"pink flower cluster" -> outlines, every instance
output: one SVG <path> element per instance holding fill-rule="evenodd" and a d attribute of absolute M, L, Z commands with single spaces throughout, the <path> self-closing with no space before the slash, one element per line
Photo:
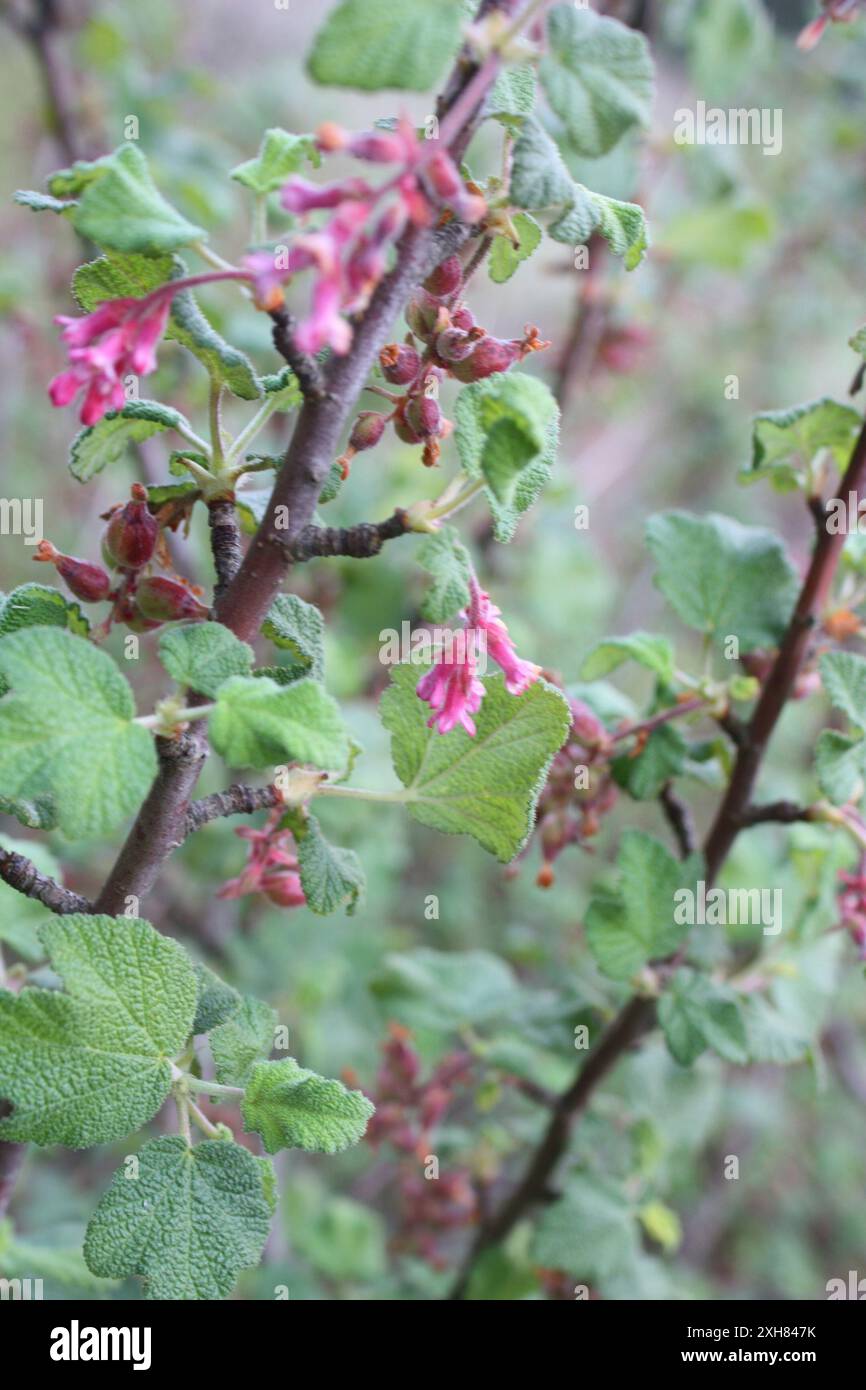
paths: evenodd
<path fill-rule="evenodd" d="M 824 13 L 806 25 L 799 35 L 797 45 L 801 50 L 810 51 L 819 43 L 828 22 L 852 22 L 856 17 L 856 12 L 863 0 L 822 0 Z"/>
<path fill-rule="evenodd" d="M 444 735 L 460 724 L 472 738 L 476 733 L 476 725 L 472 717 L 479 709 L 486 690 L 477 674 L 478 651 L 485 651 L 504 671 L 506 690 L 512 695 L 520 695 L 539 677 L 541 667 L 518 657 L 499 608 L 495 606 L 473 577 L 470 582 L 470 603 L 460 615 L 465 627 L 464 641 L 449 644 L 416 686 L 416 694 L 433 709 L 428 725 Z"/>
<path fill-rule="evenodd" d="M 125 403 L 124 378 L 128 375 L 145 375 L 156 369 L 156 344 L 164 332 L 170 307 L 170 295 L 161 295 L 141 300 L 122 298 L 106 301 L 91 313 L 81 317 L 56 316 L 55 322 L 62 326 L 62 336 L 68 346 L 70 367 L 53 378 L 49 386 L 50 399 L 55 407 L 67 406 L 82 390 L 84 395 L 80 418 L 84 425 L 95 425 L 109 410 L 120 410 Z"/>
<path fill-rule="evenodd" d="M 838 897 L 838 902 L 840 913 L 840 926 L 848 932 L 857 950 L 859 959 L 866 960 L 866 870 L 862 865 L 860 871 L 853 874 L 841 872 L 839 876 L 841 885 Z"/>
<path fill-rule="evenodd" d="M 466 222 L 477 223 L 487 211 L 483 197 L 467 188 L 449 155 L 420 139 L 408 119 L 401 120 L 394 131 L 374 131 L 353 135 L 330 122 L 317 131 L 317 145 L 323 153 L 343 152 L 368 163 L 398 166 L 395 175 L 377 189 L 358 176 L 319 186 L 299 176 L 291 177 L 280 192 L 283 207 L 297 217 L 328 210 L 332 215 L 322 228 L 304 229 L 293 240 L 287 253 L 255 252 L 243 262 L 254 278 L 256 303 L 270 311 L 282 304 L 282 287 L 294 273 L 311 268 L 315 273 L 311 312 L 298 326 L 294 341 L 303 352 L 315 353 L 328 346 L 337 354 L 347 353 L 353 337 L 349 317 L 362 311 L 387 270 L 387 251 L 409 225 L 428 226 L 438 211 L 447 208 Z"/>
<path fill-rule="evenodd" d="M 291 831 L 279 828 L 284 811 L 277 806 L 261 831 L 247 826 L 236 828 L 235 833 L 250 844 L 249 859 L 240 875 L 223 883 L 216 896 L 221 899 L 232 899 L 255 893 L 262 893 L 277 906 L 290 908 L 304 905 L 306 901 L 298 871 L 298 861 L 294 851 L 294 843 Z"/>

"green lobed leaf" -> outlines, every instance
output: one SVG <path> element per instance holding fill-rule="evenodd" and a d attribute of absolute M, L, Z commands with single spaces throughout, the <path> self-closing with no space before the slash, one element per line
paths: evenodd
<path fill-rule="evenodd" d="M 687 746 L 682 736 L 676 728 L 668 723 L 653 731 L 636 757 L 631 751 L 613 760 L 612 769 L 616 782 L 638 801 L 656 798 L 667 783 L 683 771 L 686 758 Z"/>
<path fill-rule="evenodd" d="M 251 996 L 243 996 L 239 1006 L 229 1019 L 218 1026 L 208 1035 L 215 1066 L 217 1081 L 223 1084 L 245 1086 L 255 1063 L 268 1057 L 274 1044 L 274 1031 L 279 1019 L 276 1011 L 265 1002 Z"/>
<path fill-rule="evenodd" d="M 444 735 L 427 727 L 428 706 L 419 699 L 414 688 L 426 668 L 403 664 L 393 669 L 391 684 L 382 697 L 380 709 L 383 725 L 392 735 L 391 753 L 395 771 L 406 788 L 406 803 L 413 818 L 444 833 L 468 834 L 503 862 L 509 862 L 523 846 L 533 825 L 536 802 L 553 757 L 564 742 L 570 726 L 569 706 L 560 691 L 539 679 L 520 696 L 509 695 L 501 675 L 485 679 L 486 694 L 476 718 L 475 738 L 459 727 Z"/>
<path fill-rule="evenodd" d="M 485 107 L 485 116 L 494 118 L 504 125 L 517 128 L 532 113 L 536 98 L 536 79 L 533 67 L 529 63 L 518 66 L 503 68 L 494 84 Z"/>
<path fill-rule="evenodd" d="M 272 1209 L 266 1192 L 261 1161 L 236 1142 L 209 1139 L 192 1147 L 180 1136 L 166 1136 L 146 1143 L 137 1154 L 137 1177 L 128 1176 L 126 1165 L 118 1170 L 89 1222 L 84 1247 L 86 1264 L 94 1274 L 120 1279 L 135 1274 L 145 1279 L 146 1298 L 166 1300 L 215 1300 L 229 1295 L 241 1270 L 257 1265 L 269 1232 Z"/>
<path fill-rule="evenodd" d="M 40 936 L 54 969 L 64 980 L 66 991 L 26 987 L 17 996 L 0 991 L 0 1093 L 13 1103 L 12 1115 L 0 1121 L 0 1137 L 81 1148 L 117 1140 L 145 1124 L 165 1100 L 172 1082 L 171 1057 L 179 1053 L 189 1037 L 195 1011 L 197 987 L 193 969 L 183 949 L 140 919 L 76 914 L 52 919 L 41 926 Z"/>
<path fill-rule="evenodd" d="M 538 247 L 542 238 L 542 229 L 530 213 L 516 213 L 512 220 L 520 239 L 516 247 L 511 239 L 503 235 L 494 237 L 489 258 L 489 272 L 491 280 L 495 283 L 503 283 L 509 280 L 516 272 L 520 264 L 531 256 Z"/>
<path fill-rule="evenodd" d="M 363 901 L 366 880 L 361 862 L 354 851 L 331 845 L 323 834 L 318 820 L 312 814 L 305 817 L 295 815 L 287 818 L 296 840 L 301 884 L 309 907 L 317 914 L 329 915 L 343 907 L 350 917 Z"/>
<path fill-rule="evenodd" d="M 733 991 L 689 969 L 677 971 L 659 1002 L 658 1015 L 671 1056 L 682 1066 L 690 1066 L 709 1047 L 728 1062 L 745 1065 L 750 1058 L 745 1025 L 738 1001 Z"/>
<path fill-rule="evenodd" d="M 672 645 L 666 637 L 642 632 L 635 632 L 626 636 L 603 639 L 593 648 L 584 660 L 580 673 L 583 680 L 592 681 L 606 676 L 626 661 L 632 660 L 650 670 L 665 684 L 671 684 L 674 678 L 675 657 Z"/>
<path fill-rule="evenodd" d="M 275 1062 L 258 1062 L 253 1067 L 241 1107 L 245 1130 L 259 1132 L 268 1153 L 274 1153 L 283 1148 L 297 1147 L 312 1152 L 334 1153 L 360 1142 L 375 1107 L 361 1091 L 347 1089 L 340 1081 L 326 1079 L 302 1067 L 291 1057 Z"/>
<path fill-rule="evenodd" d="M 67 836 L 80 838 L 105 833 L 138 808 L 156 774 L 157 762 L 152 736 L 145 728 L 134 723 L 135 707 L 131 688 L 110 657 L 103 651 L 59 628 L 32 627 L 0 637 L 0 673 L 13 689 L 0 700 L 0 781 L 5 795 L 30 799 L 51 795 L 56 805 L 58 825 Z"/>
<path fill-rule="evenodd" d="M 282 687 L 268 677 L 250 678 L 234 676 L 219 688 L 215 710 L 210 718 L 210 732 L 214 746 L 231 766 L 266 768 L 289 761 L 308 763 L 330 770 L 343 770 L 349 757 L 348 733 L 338 705 L 317 680 L 306 678 Z"/>
<path fill-rule="evenodd" d="M 176 340 L 200 360 L 213 380 L 244 400 L 258 399 L 262 393 L 261 383 L 249 358 L 242 352 L 227 342 L 210 323 L 190 290 L 186 290 L 174 295 L 166 339 Z"/>
<path fill-rule="evenodd" d="M 321 164 L 321 157 L 313 136 L 291 134 L 276 126 L 264 131 L 257 156 L 238 165 L 230 171 L 230 177 L 260 196 L 274 192 L 307 161 L 317 169 Z"/>
<path fill-rule="evenodd" d="M 549 388 L 540 379 L 520 373 L 499 373 L 465 387 L 458 396 L 455 413 L 457 446 L 463 468 L 472 478 L 483 478 L 497 539 L 507 542 L 513 534 L 521 514 L 533 504 L 550 475 L 558 446 L 559 409 Z"/>
<path fill-rule="evenodd" d="M 79 267 L 73 276 L 72 285 L 73 296 L 85 312 L 91 312 L 101 303 L 108 299 L 124 297 L 142 298 L 172 278 L 178 264 L 175 258 L 169 254 L 154 257 L 136 253 L 130 254 L 109 251 L 104 255 Z"/>
<path fill-rule="evenodd" d="M 585 918 L 587 940 L 596 962 L 603 973 L 614 979 L 627 981 L 651 960 L 671 954 L 687 934 L 689 926 L 675 923 L 675 894 L 678 889 L 692 884 L 698 872 L 698 861 L 693 857 L 685 863 L 676 860 L 660 842 L 640 831 L 629 830 L 622 835 L 617 860 L 619 876 L 616 888 L 598 890 L 592 900 Z"/>
<path fill-rule="evenodd" d="M 472 570 L 470 556 L 455 528 L 446 525 L 423 542 L 418 554 L 418 561 L 431 576 L 431 582 L 421 606 L 423 619 L 436 624 L 446 623 L 460 610 L 466 607 L 470 600 L 469 580 Z"/>
<path fill-rule="evenodd" d="M 17 190 L 13 196 L 13 201 L 17 204 L 26 207 L 35 212 L 49 210 L 57 214 L 65 214 L 72 213 L 77 205 L 76 201 L 68 199 L 64 200 L 33 190 Z"/>
<path fill-rule="evenodd" d="M 278 594 L 261 628 L 262 634 L 290 657 L 281 664 L 291 670 L 293 678 L 308 675 L 320 682 L 324 677 L 324 619 L 320 610 L 314 605 L 306 602 L 295 594 Z"/>
<path fill-rule="evenodd" d="M 56 195 L 61 185 L 81 198 L 72 215 L 73 225 L 80 234 L 100 246 L 126 253 L 160 254 L 190 245 L 205 238 L 205 230 L 191 223 L 167 202 L 154 183 L 145 157 L 137 144 L 124 144 L 108 156 L 91 164 L 81 164 L 53 176 L 49 182 L 50 191 Z"/>
<path fill-rule="evenodd" d="M 68 599 L 59 590 L 37 583 L 26 583 L 0 599 L 0 637 L 26 628 L 37 627 L 51 627 L 64 628 L 77 636 L 87 636 L 90 631 L 90 623 L 81 610 L 79 604 Z M 0 691 L 7 688 L 0 679 Z"/>
<path fill-rule="evenodd" d="M 819 733 L 815 749 L 815 769 L 818 782 L 823 792 L 834 804 L 841 805 L 859 800 L 862 796 L 866 777 L 866 739 L 861 735 L 850 735 L 826 728 Z"/>
<path fill-rule="evenodd" d="M 434 86 L 459 44 L 464 9 L 462 0 L 402 0 L 397 8 L 387 0 L 343 0 L 328 16 L 322 28 L 318 31 L 307 65 L 310 76 L 318 83 L 374 91 L 389 89 L 428 91 Z"/>
<path fill-rule="evenodd" d="M 48 831 L 57 827 L 56 807 L 51 794 L 30 799 L 0 796 L 0 814 L 11 816 L 19 821 L 24 827 Z"/>
<path fill-rule="evenodd" d="M 722 644 L 727 636 L 737 635 L 742 651 L 776 645 L 787 626 L 800 582 L 780 540 L 766 528 L 745 526 L 724 515 L 712 514 L 700 517 L 676 510 L 652 516 L 646 526 L 647 543 L 656 563 L 655 583 L 684 622 Z"/>
<path fill-rule="evenodd" d="M 587 9 L 562 4 L 553 9 L 548 20 L 548 52 L 540 59 L 539 80 L 551 107 L 565 125 L 571 145 L 581 154 L 595 158 L 609 151 L 632 126 L 649 127 L 654 87 L 654 68 L 646 36 L 614 19 L 600 16 Z"/>
<path fill-rule="evenodd" d="M 787 410 L 762 412 L 754 418 L 753 425 L 751 466 L 741 472 L 741 478 L 748 482 L 768 477 L 779 491 L 808 484 L 810 466 L 821 451 L 827 449 L 840 467 L 846 465 L 862 423 L 862 416 L 854 408 L 826 397 Z"/>
<path fill-rule="evenodd" d="M 836 651 L 827 653 L 820 658 L 819 665 L 822 683 L 834 707 L 843 712 L 852 723 L 862 730 L 866 727 L 866 658 L 851 652 Z"/>
<path fill-rule="evenodd" d="M 565 1194 L 557 1201 L 546 1206 L 538 1226 L 533 1244 L 533 1256 L 538 1265 L 563 1270 L 573 1276 L 591 1280 L 602 1278 L 632 1264 L 639 1254 L 639 1241 L 634 1209 L 619 1184 L 605 1177 L 588 1174 L 579 1174 L 569 1178 Z"/>
<path fill-rule="evenodd" d="M 160 659 L 168 672 L 178 684 L 210 697 L 215 697 L 221 685 L 232 676 L 249 676 L 254 656 L 251 646 L 239 640 L 225 625 L 211 621 L 170 627 L 160 638 L 159 651 Z"/>
<path fill-rule="evenodd" d="M 69 467 L 72 475 L 82 482 L 87 482 L 102 471 L 107 465 L 122 457 L 130 444 L 137 443 L 165 430 L 173 429 L 183 434 L 192 428 L 180 411 L 156 401 L 140 400 L 130 402 L 118 411 L 109 411 L 95 425 L 84 428 L 76 437 L 71 446 Z"/>
<path fill-rule="evenodd" d="M 396 1018 L 411 1027 L 449 1034 L 494 1020 L 513 1018 L 520 999 L 520 988 L 509 965 L 491 952 L 479 950 L 448 952 L 422 947 L 414 950 L 386 955 L 379 975 L 372 981 L 371 988 L 385 1016 Z"/>

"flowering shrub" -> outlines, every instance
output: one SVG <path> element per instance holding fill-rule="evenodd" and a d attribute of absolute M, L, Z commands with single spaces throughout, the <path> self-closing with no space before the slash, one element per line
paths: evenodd
<path fill-rule="evenodd" d="M 648 1164 L 627 1189 L 615 1177 L 584 1171 L 570 1145 L 597 1087 L 634 1048 L 659 1032 L 672 1062 L 687 1069 L 709 1053 L 730 1066 L 804 1059 L 810 1043 L 791 1035 L 764 940 L 798 928 L 764 912 L 759 890 L 719 884 L 735 842 L 755 826 L 776 821 L 841 843 L 833 940 L 861 960 L 866 950 L 866 659 L 850 648 L 862 636 L 863 556 L 829 520 L 866 474 L 866 432 L 858 406 L 827 398 L 757 415 L 749 478 L 806 498 L 816 526 L 811 559 L 795 565 L 781 538 L 721 514 L 654 514 L 647 524 L 656 587 L 683 628 L 700 633 L 703 651 L 682 658 L 664 633 L 616 632 L 585 654 L 579 686 L 559 675 L 560 658 L 497 602 L 501 566 L 489 553 L 518 536 L 531 509 L 542 506 L 557 458 L 561 408 L 548 381 L 553 346 L 522 303 L 518 273 L 546 238 L 568 248 L 589 283 L 604 255 L 616 276 L 637 273 L 650 247 L 642 205 L 595 191 L 576 176 L 581 161 L 597 165 L 648 128 L 654 80 L 647 38 L 628 25 L 584 7 L 539 0 L 346 0 L 328 10 L 307 61 L 314 81 L 334 89 L 441 92 L 423 128 L 383 97 L 379 121 L 358 132 L 332 120 L 304 133 L 267 129 L 257 154 L 229 174 L 250 198 L 250 243 L 231 261 L 160 192 L 137 141 L 92 160 L 77 159 L 17 202 L 69 225 L 90 251 L 71 281 L 76 312 L 57 316 L 66 365 L 46 385 L 52 407 L 77 411 L 81 427 L 70 445 L 70 472 L 115 489 L 73 556 L 39 536 L 32 560 L 55 568 L 61 588 L 26 581 L 0 607 L 0 808 L 65 847 L 124 833 L 125 839 L 92 897 L 64 883 L 82 860 L 40 865 L 40 840 L 3 841 L 0 871 L 8 887 L 47 910 L 32 931 L 3 931 L 15 958 L 0 991 L 0 1163 L 4 1204 L 25 1144 L 78 1149 L 129 1142 L 173 1101 L 173 1132 L 160 1131 L 126 1156 L 88 1220 L 83 1256 L 90 1281 L 139 1277 L 148 1298 L 223 1299 L 259 1263 L 277 1202 L 273 1155 L 289 1150 L 336 1154 L 366 1142 L 394 1182 L 397 1215 L 388 1248 L 441 1275 L 436 1295 L 484 1297 L 500 1277 L 514 1295 L 567 1290 L 578 1277 L 603 1286 L 607 1236 L 637 1262 L 645 1238 L 656 1250 L 676 1246 L 678 1225 Z M 581 919 L 582 998 L 563 980 L 559 998 L 534 991 L 487 953 L 447 954 L 424 948 L 383 963 L 377 990 L 413 1028 L 394 1023 L 366 1088 L 347 1042 L 342 1081 L 303 1066 L 289 1051 L 289 1030 L 266 1001 L 234 986 L 172 939 L 172 914 L 148 921 L 147 909 L 187 838 L 229 815 L 262 816 L 236 829 L 247 861 L 234 874 L 220 863 L 208 900 L 191 909 L 198 920 L 230 901 L 278 909 L 289 924 L 304 909 L 331 923 L 358 910 L 366 868 L 351 843 L 354 814 L 387 805 L 419 823 L 418 836 L 462 836 L 506 866 L 506 883 L 537 855 L 535 912 L 568 857 L 591 854 L 616 813 L 616 867 L 602 866 Z M 389 740 L 393 777 L 365 780 L 365 753 L 348 703 L 326 667 L 331 611 L 283 588 L 309 559 L 387 562 L 401 537 L 426 577 L 419 619 L 448 637 L 422 666 L 409 660 L 393 668 L 379 703 L 374 738 Z M 837 713 L 818 736 L 814 796 L 803 803 L 757 795 L 767 746 L 788 703 L 823 689 Z M 379 469 L 394 510 L 383 520 L 331 526 L 326 508 Z M 652 341 L 641 325 L 602 324 L 592 369 L 629 372 Z M 140 386 L 185 353 L 182 381 L 207 376 L 206 409 L 191 390 L 189 415 Z M 496 1124 L 462 1151 L 453 1138 L 465 1106 L 522 1107 L 516 1128 Z M 143 475 L 128 491 L 108 473 L 130 446 L 159 445 L 160 476 Z M 211 539 L 212 582 L 184 573 L 182 537 L 206 531 Z M 503 285 L 500 337 L 477 320 L 476 278 Z M 643 709 L 629 704 L 607 678 L 621 668 L 643 671 L 652 693 Z M 681 789 L 690 779 L 709 787 L 714 803 L 698 838 Z M 812 48 L 829 22 L 856 18 L 856 5 L 830 0 L 800 40 Z M 127 678 L 143 649 L 158 657 L 156 685 Z M 758 893 L 758 916 L 739 915 L 730 892 Z M 199 304 L 200 290 L 227 306 L 217 326 Z M 747 952 L 740 939 L 697 929 L 755 927 Z M 522 1020 L 523 1046 L 499 1034 L 508 1016 Z M 574 1040 L 575 1074 L 548 1038 Z M 263 321 L 272 360 L 247 345 Z M 219 789 L 194 797 L 206 763 Z M 483 517 L 481 530 L 458 530 L 466 508 Z M 277 454 L 255 452 L 278 424 Z"/>

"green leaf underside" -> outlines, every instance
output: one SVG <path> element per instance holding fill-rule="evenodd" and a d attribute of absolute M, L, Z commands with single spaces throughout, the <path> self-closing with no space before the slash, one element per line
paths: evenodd
<path fill-rule="evenodd" d="M 506 67 L 502 69 L 490 93 L 485 109 L 485 115 L 496 119 L 506 126 L 520 126 L 525 118 L 532 113 L 536 97 L 536 79 L 533 67 L 529 63 L 516 67 Z"/>
<path fill-rule="evenodd" d="M 502 675 L 485 679 L 486 694 L 475 720 L 477 731 L 474 739 L 460 727 L 444 735 L 427 727 L 429 707 L 419 699 L 414 689 L 427 667 L 404 665 L 393 669 L 391 686 L 384 693 L 380 707 L 383 725 L 392 734 L 392 758 L 396 773 L 406 788 L 409 813 L 430 827 L 446 833 L 467 834 L 503 862 L 508 862 L 519 852 L 532 827 L 536 802 L 552 759 L 564 741 L 570 725 L 569 706 L 560 692 L 540 679 L 519 697 L 507 693 Z"/>
<path fill-rule="evenodd" d="M 667 638 L 642 632 L 636 632 L 626 636 L 605 639 L 596 645 L 585 659 L 581 668 L 581 679 L 591 681 L 603 678 L 626 661 L 634 661 L 651 671 L 667 684 L 674 679 L 674 651 Z"/>
<path fill-rule="evenodd" d="M 72 475 L 82 482 L 87 482 L 110 464 L 122 457 L 130 444 L 138 443 L 160 432 L 171 429 L 182 431 L 191 427 L 181 412 L 155 401 L 142 400 L 130 402 L 119 411 L 110 411 L 96 424 L 80 431 L 71 446 L 69 467 Z"/>
<path fill-rule="evenodd" d="M 675 901 L 673 896 L 679 888 L 692 885 L 697 875 L 699 863 L 693 858 L 683 863 L 674 859 L 661 843 L 640 831 L 626 831 L 622 837 L 617 858 L 619 877 L 616 888 L 600 890 L 592 900 L 585 919 L 588 944 L 601 970 L 613 979 L 628 980 L 649 961 L 666 956 L 675 950 L 689 930 L 689 926 L 674 922 Z"/>
<path fill-rule="evenodd" d="M 32 627 L 0 637 L 0 673 L 12 688 L 0 701 L 0 783 L 5 795 L 27 799 L 51 796 L 56 807 L 58 825 L 68 836 L 81 838 L 105 833 L 138 808 L 155 776 L 157 763 L 152 735 L 134 722 L 135 706 L 131 689 L 111 658 L 103 651 L 57 627 Z"/>
<path fill-rule="evenodd" d="M 297 843 L 300 879 L 310 909 L 320 915 L 329 915 L 343 907 L 351 917 L 363 899 L 366 875 L 355 851 L 331 845 L 322 833 L 318 820 L 311 815 L 304 818 L 290 816 L 290 823 Z"/>
<path fill-rule="evenodd" d="M 76 915 L 46 921 L 39 932 L 54 969 L 64 980 L 66 991 L 27 987 L 16 996 L 0 992 L 0 1093 L 13 1102 L 13 1113 L 0 1122 L 1 1138 L 80 1147 L 112 1142 L 143 1126 L 163 1103 L 171 1087 L 171 1058 L 181 1051 L 190 1033 L 196 1006 L 197 987 L 194 971 L 182 948 L 139 919 Z"/>
<path fill-rule="evenodd" d="M 306 762 L 329 770 L 343 770 L 349 757 L 348 735 L 339 707 L 318 681 L 307 678 L 282 687 L 268 677 L 248 678 L 235 676 L 224 682 L 218 692 L 216 708 L 210 718 L 210 731 L 214 746 L 231 766 L 265 768 L 288 761 Z"/>
<path fill-rule="evenodd" d="M 503 235 L 496 236 L 493 241 L 489 259 L 489 272 L 491 280 L 495 283 L 504 283 L 514 275 L 522 262 L 530 257 L 538 247 L 542 238 L 542 229 L 529 213 L 516 213 L 512 220 L 520 239 L 519 245 L 515 246 L 509 238 Z"/>
<path fill-rule="evenodd" d="M 267 1058 L 273 1046 L 275 1028 L 278 1022 L 278 1016 L 275 1010 L 264 1002 L 251 996 L 245 996 L 231 1017 L 210 1032 L 209 1039 L 218 1082 L 229 1085 L 246 1086 L 254 1062 Z"/>
<path fill-rule="evenodd" d="M 196 1035 L 207 1033 L 225 1022 L 237 1012 L 241 1003 L 241 994 L 200 962 L 194 966 L 198 990 L 196 1012 L 191 1031 Z"/>
<path fill-rule="evenodd" d="M 421 608 L 422 617 L 429 622 L 440 624 L 448 622 L 457 612 L 466 607 L 470 600 L 469 580 L 471 573 L 471 559 L 455 528 L 447 525 L 424 541 L 418 553 L 418 561 L 432 578 Z"/>
<path fill-rule="evenodd" d="M 250 674 L 254 654 L 251 647 L 241 641 L 221 623 L 203 622 L 169 628 L 160 638 L 159 647 L 160 659 L 168 672 L 178 684 L 214 698 L 222 684 L 232 676 L 246 676 Z"/>
<path fill-rule="evenodd" d="M 73 224 L 78 232 L 99 246 L 126 253 L 158 254 L 190 245 L 205 238 L 204 230 L 189 222 L 164 199 L 153 182 L 145 156 L 135 143 L 121 146 L 111 154 L 91 163 L 79 162 L 70 170 L 53 175 L 49 181 L 50 193 L 60 197 L 68 192 L 81 197 L 72 215 Z"/>
<path fill-rule="evenodd" d="M 574 181 L 554 141 L 536 120 L 530 119 L 525 122 L 514 148 L 511 193 L 514 203 L 523 208 L 555 214 L 555 219 L 548 227 L 549 236 L 568 245 L 585 244 L 596 231 L 604 236 L 614 254 L 622 257 L 627 270 L 633 270 L 639 265 L 649 244 L 649 237 L 644 211 L 639 205 L 598 194 Z"/>
<path fill-rule="evenodd" d="M 787 490 L 806 483 L 810 466 L 821 451 L 828 450 L 838 466 L 844 467 L 850 455 L 857 435 L 862 425 L 860 412 L 845 404 L 825 397 L 787 410 L 763 412 L 755 417 L 753 426 L 751 466 L 740 475 L 746 482 L 767 477 L 781 490 Z"/>
<path fill-rule="evenodd" d="M 494 534 L 500 542 L 510 541 L 521 515 L 532 506 L 549 478 L 556 458 L 559 429 L 559 410 L 550 390 L 540 379 L 520 373 L 499 373 L 466 387 L 459 393 L 455 413 L 457 446 L 463 468 L 473 478 L 484 479 L 487 498 L 494 520 Z"/>
<path fill-rule="evenodd" d="M 253 1067 L 242 1104 L 245 1131 L 259 1132 L 269 1153 L 274 1153 L 283 1148 L 301 1148 L 311 1152 L 336 1153 L 362 1139 L 375 1107 L 360 1091 L 350 1091 L 339 1081 L 326 1079 L 302 1067 L 291 1057 L 277 1062 L 258 1062 Z"/>
<path fill-rule="evenodd" d="M 318 608 L 293 594 L 280 594 L 274 601 L 262 627 L 262 634 L 288 655 L 281 664 L 291 672 L 293 678 L 308 675 L 320 681 L 324 678 L 324 617 Z"/>
<path fill-rule="evenodd" d="M 261 1160 L 234 1142 L 206 1140 L 191 1148 L 181 1136 L 169 1136 L 150 1141 L 137 1153 L 138 1176 L 127 1176 L 126 1166 L 119 1169 L 89 1222 L 84 1248 L 85 1260 L 93 1273 L 119 1279 L 135 1274 L 144 1278 L 147 1298 L 178 1301 L 220 1299 L 232 1291 L 240 1271 L 258 1264 L 270 1228 L 271 1212 Z"/>
<path fill-rule="evenodd" d="M 389 89 L 429 91 L 458 47 L 464 10 L 462 0 L 402 0 L 397 8 L 387 0 L 344 0 L 329 15 L 317 35 L 308 62 L 308 71 L 315 81 L 325 85 L 344 86 L 370 91 Z"/>
<path fill-rule="evenodd" d="M 713 513 L 700 517 L 673 510 L 650 518 L 646 528 L 648 546 L 656 562 L 655 582 L 682 621 L 722 643 L 730 635 L 738 637 L 742 651 L 776 644 L 787 626 L 799 586 L 799 579 L 779 539 L 766 528 L 744 526 L 731 518 Z"/>
<path fill-rule="evenodd" d="M 565 126 L 571 144 L 582 156 L 599 157 L 609 151 L 632 126 L 649 127 L 654 86 L 653 63 L 645 36 L 614 19 L 599 16 L 587 9 L 562 4 L 551 12 L 548 22 L 549 51 L 541 60 L 538 77 L 551 106 Z"/>
<path fill-rule="evenodd" d="M 322 161 L 313 136 L 307 135 L 293 135 L 276 126 L 265 131 L 256 157 L 238 165 L 232 170 L 230 176 L 258 195 L 267 195 L 279 189 L 289 176 L 297 172 L 306 161 L 318 168 Z"/>

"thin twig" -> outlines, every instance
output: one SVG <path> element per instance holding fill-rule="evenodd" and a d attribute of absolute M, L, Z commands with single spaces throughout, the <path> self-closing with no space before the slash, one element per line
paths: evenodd
<path fill-rule="evenodd" d="M 659 801 L 676 840 L 682 858 L 686 859 L 695 851 L 697 843 L 691 814 L 688 807 L 676 794 L 671 783 L 667 782 L 659 795 Z"/>
<path fill-rule="evenodd" d="M 211 546 L 217 578 L 213 596 L 218 600 L 225 592 L 239 570 L 243 557 L 240 530 L 234 501 L 220 499 L 208 503 L 208 516 L 211 533 Z"/>
<path fill-rule="evenodd" d="M 280 791 L 273 785 L 261 788 L 238 784 L 234 784 L 228 788 L 192 802 L 187 811 L 185 826 L 187 836 L 215 819 L 236 815 L 252 814 L 261 809 L 272 808 L 280 803 Z"/>
<path fill-rule="evenodd" d="M 282 308 L 271 311 L 270 316 L 274 324 L 272 337 L 275 348 L 288 364 L 296 377 L 302 394 L 306 400 L 321 400 L 325 393 L 324 375 L 321 367 L 316 358 L 299 350 L 294 341 L 295 322 L 287 310 Z"/>
<path fill-rule="evenodd" d="M 66 888 L 38 870 L 34 863 L 23 855 L 0 848 L 0 879 L 24 896 L 39 901 L 50 910 L 60 915 L 75 913 L 91 913 L 94 907 L 86 898 Z"/>
<path fill-rule="evenodd" d="M 317 557 L 328 557 L 342 556 L 358 559 L 372 558 L 379 554 L 385 541 L 407 534 L 410 528 L 407 513 L 398 508 L 390 517 L 380 523 L 360 523 L 349 528 L 328 528 L 309 526 L 303 529 L 293 542 L 286 544 L 286 555 L 294 562 L 301 562 Z"/>

